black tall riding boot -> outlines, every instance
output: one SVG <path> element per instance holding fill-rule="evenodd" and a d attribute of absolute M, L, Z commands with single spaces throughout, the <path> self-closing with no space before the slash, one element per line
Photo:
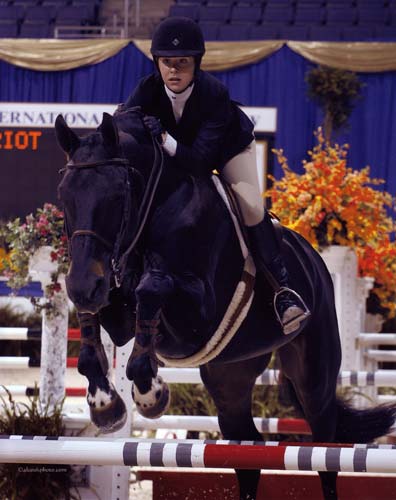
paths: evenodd
<path fill-rule="evenodd" d="M 275 292 L 274 299 L 274 306 L 275 312 L 285 334 L 289 334 L 299 329 L 301 322 L 309 316 L 310 312 L 304 302 L 300 295 L 289 287 L 289 276 L 281 254 L 281 250 L 270 215 L 266 212 L 262 222 L 254 226 L 247 227 L 251 250 L 252 254 L 257 270 L 265 275 Z"/>

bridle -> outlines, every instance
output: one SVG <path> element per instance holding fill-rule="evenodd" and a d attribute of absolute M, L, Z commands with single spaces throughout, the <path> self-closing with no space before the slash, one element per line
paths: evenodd
<path fill-rule="evenodd" d="M 144 181 L 142 174 L 131 165 L 130 161 L 126 158 L 113 158 L 91 162 L 82 162 L 76 163 L 69 161 L 60 171 L 60 173 L 69 170 L 94 168 L 111 165 L 125 167 L 127 171 L 125 189 L 123 213 L 120 228 L 118 232 L 114 243 L 110 242 L 95 231 L 86 229 L 76 229 L 71 235 L 65 211 L 64 212 L 65 228 L 69 246 L 69 255 L 71 256 L 73 240 L 79 236 L 89 236 L 97 240 L 104 246 L 112 252 L 110 262 L 116 288 L 121 287 L 126 271 L 128 259 L 131 254 L 135 249 L 146 223 L 163 169 L 163 161 L 164 161 L 162 148 L 157 139 L 152 137 L 154 152 L 154 157 L 153 164 L 148 181 L 144 184 L 144 189 L 138 213 L 136 228 L 129 246 L 121 253 L 121 248 L 129 227 L 131 212 L 130 181 L 130 173 L 140 178 L 143 185 Z"/>

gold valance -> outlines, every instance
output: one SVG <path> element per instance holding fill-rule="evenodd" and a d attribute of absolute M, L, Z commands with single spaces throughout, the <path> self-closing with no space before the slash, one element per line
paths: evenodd
<path fill-rule="evenodd" d="M 300 42 L 275 40 L 272 41 L 210 42 L 206 43 L 207 50 L 203 60 L 203 68 L 210 71 L 222 71 L 256 63 L 274 53 L 285 45 L 303 57 L 315 63 L 358 72 L 379 72 L 396 70 L 396 43 L 378 42 Z M 136 47 L 149 57 L 150 40 L 110 39 L 69 40 L 49 39 L 34 40 L 30 39 L 0 39 L 0 59 L 16 66 L 42 71 L 52 71 L 69 70 L 86 65 L 97 64 L 115 55 L 130 43 L 134 43 Z"/>
<path fill-rule="evenodd" d="M 386 42 L 355 42 L 351 43 L 341 42 L 287 42 L 289 48 L 312 62 L 323 65 L 356 72 L 377 72 L 392 71 L 396 70 L 396 43 Z"/>
<path fill-rule="evenodd" d="M 119 39 L 105 40 L 101 39 L 79 40 L 39 39 L 0 39 L 0 59 L 17 66 L 34 70 L 45 71 L 57 71 L 73 69 L 81 66 L 99 63 L 115 55 L 131 42 L 127 39 Z"/>

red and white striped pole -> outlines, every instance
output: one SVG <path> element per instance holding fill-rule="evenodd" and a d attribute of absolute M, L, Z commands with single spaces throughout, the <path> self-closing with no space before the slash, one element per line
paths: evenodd
<path fill-rule="evenodd" d="M 396 449 L 313 446 L 271 446 L 228 444 L 213 444 L 202 442 L 159 442 L 155 440 L 135 441 L 116 440 L 112 441 L 80 439 L 68 439 L 60 440 L 56 438 L 42 439 L 14 439 L 4 436 L 0 448 L 0 463 L 78 464 L 174 467 L 287 470 L 389 473 L 396 473 Z"/>

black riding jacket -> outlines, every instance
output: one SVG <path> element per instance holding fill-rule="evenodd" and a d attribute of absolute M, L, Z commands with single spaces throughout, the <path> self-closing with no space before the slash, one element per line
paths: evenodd
<path fill-rule="evenodd" d="M 176 124 L 171 102 L 165 91 L 163 81 L 158 73 L 154 73 L 142 79 L 132 94 L 125 103 L 126 107 L 140 106 L 145 114 L 157 117 L 161 122 L 164 128 L 177 142 L 176 156 L 170 157 L 180 167 L 187 170 L 194 175 L 210 174 L 213 169 L 221 170 L 229 160 L 244 150 L 253 140 L 253 124 L 249 119 L 230 98 L 227 88 L 217 79 L 204 71 L 199 71 L 195 78 L 192 92 L 185 105 L 181 119 Z"/>

